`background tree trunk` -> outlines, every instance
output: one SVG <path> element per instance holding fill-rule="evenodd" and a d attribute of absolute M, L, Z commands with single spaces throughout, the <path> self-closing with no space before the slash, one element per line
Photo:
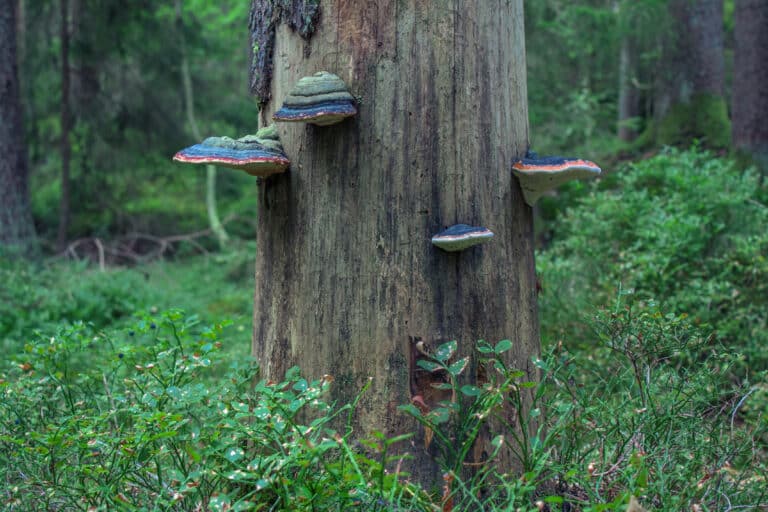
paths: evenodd
<path fill-rule="evenodd" d="M 70 170 L 71 152 L 70 133 L 72 125 L 69 99 L 70 91 L 69 39 L 69 15 L 68 0 L 60 0 L 60 13 L 61 77 L 61 110 L 60 114 L 61 130 L 60 146 L 61 158 L 61 192 L 59 210 L 59 221 L 57 239 L 57 248 L 60 252 L 66 249 L 67 237 L 70 221 Z"/>
<path fill-rule="evenodd" d="M 655 93 L 655 116 L 657 123 L 657 143 L 688 145 L 694 138 L 702 139 L 709 147 L 724 148 L 730 145 L 730 127 L 724 94 L 723 0 L 669 0 L 669 27 L 664 38 L 662 56 Z"/>
<path fill-rule="evenodd" d="M 751 155 L 760 166 L 764 174 L 768 174 L 768 3 L 764 0 L 737 0 L 735 7 L 735 30 L 734 71 L 732 110 L 733 130 L 733 144 L 736 149 L 742 150 Z"/>
<path fill-rule="evenodd" d="M 630 35 L 624 34 L 621 39 L 619 62 L 618 115 L 618 135 L 619 139 L 626 142 L 630 142 L 636 138 L 637 134 L 637 130 L 631 125 L 631 121 L 640 115 L 640 108 L 639 95 L 637 89 L 633 83 L 633 79 L 636 69 L 636 58 Z"/>
<path fill-rule="evenodd" d="M 35 255 L 37 248 L 36 236 L 30 209 L 28 185 L 28 169 L 19 86 L 17 58 L 16 24 L 15 15 L 16 8 L 14 0 L 1 0 L 0 5 L 0 249 L 27 256 Z"/>
<path fill-rule="evenodd" d="M 260 181 L 253 350 L 267 377 L 278 379 L 294 364 L 310 377 L 333 374 L 336 398 L 349 402 L 371 377 L 373 385 L 361 401 L 355 421 L 356 435 L 363 436 L 377 429 L 388 436 L 418 431 L 417 423 L 396 409 L 411 399 L 412 341 L 421 338 L 433 345 L 458 339 L 460 356 L 471 355 L 477 339 L 515 341 L 510 363 L 536 377 L 531 360 L 540 350 L 535 287 L 532 216 L 511 173 L 511 165 L 528 147 L 526 73 L 522 0 L 426 2 L 415 0 L 322 0 L 322 16 L 310 41 L 302 40 L 285 25 L 277 26 L 271 98 L 261 113 L 264 125 L 299 78 L 323 70 L 340 75 L 360 100 L 358 117 L 324 129 L 302 124 L 278 124 L 279 133 L 292 164 L 290 172 Z M 497 235 L 489 244 L 460 253 L 444 253 L 431 245 L 430 236 L 455 223 L 487 226 Z M 399 448 L 416 456 L 403 467 L 424 483 L 438 480 L 437 467 L 425 451 L 422 436 Z M 477 361 L 473 358 L 467 372 L 469 381 L 476 381 Z M 483 460 L 487 438 L 477 446 L 475 461 Z M 265 7 L 255 0 L 252 13 Z M 508 453 L 502 464 L 514 466 Z"/>
<path fill-rule="evenodd" d="M 672 89 L 672 102 L 688 101 L 693 93 L 707 93 L 722 96 L 724 91 L 723 22 L 723 0 L 670 0 L 670 13 L 675 24 L 672 54 L 675 62 L 678 81 Z"/>

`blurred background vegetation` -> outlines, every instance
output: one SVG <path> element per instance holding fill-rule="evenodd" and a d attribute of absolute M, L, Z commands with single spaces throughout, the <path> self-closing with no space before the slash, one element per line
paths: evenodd
<path fill-rule="evenodd" d="M 68 141 L 71 146 L 70 178 L 70 222 L 66 234 L 67 245 L 81 238 L 97 237 L 111 240 L 134 232 L 162 237 L 206 229 L 205 174 L 171 162 L 170 157 L 181 148 L 196 142 L 186 115 L 182 62 L 188 59 L 196 120 L 205 136 L 214 134 L 236 136 L 254 131 L 258 107 L 247 91 L 248 46 L 247 41 L 247 2 L 176 2 L 141 1 L 128 6 L 121 2 L 75 0 L 69 1 L 69 107 L 71 118 Z M 58 2 L 24 0 L 19 19 L 19 61 L 30 168 L 33 213 L 38 234 L 48 252 L 54 250 L 60 215 L 62 153 L 62 89 L 60 12 Z M 238 173 L 221 173 L 217 185 L 221 216 L 230 220 L 228 230 L 246 239 L 253 237 L 254 181 Z"/>
<path fill-rule="evenodd" d="M 205 201 L 205 173 L 170 162 L 170 157 L 179 149 L 196 141 L 192 119 L 203 135 L 239 136 L 256 131 L 257 101 L 248 94 L 248 2 L 158 1 L 142 0 L 129 8 L 116 1 L 68 0 L 61 2 L 17 0 L 18 59 L 34 224 L 45 252 L 91 256 L 98 250 L 91 241 L 95 238 L 111 241 L 106 257 L 116 263 L 136 263 L 159 248 L 156 238 L 195 233 L 208 229 Z M 686 147 L 694 141 L 721 153 L 732 148 L 728 109 L 734 72 L 734 0 L 694 2 L 721 7 L 719 14 L 706 7 L 676 13 L 677 0 L 587 0 L 576 2 L 549 0 L 525 2 L 531 146 L 541 154 L 577 155 L 600 162 L 608 174 L 619 170 L 619 162 L 648 156 L 667 143 Z M 235 239 L 248 240 L 254 237 L 255 181 L 240 173 L 220 172 L 216 182 L 219 216 Z M 685 92 L 674 98 L 667 77 L 687 72 L 672 56 L 671 48 L 694 45 L 673 36 L 688 31 L 692 23 L 711 29 L 713 22 L 723 36 L 707 42 L 706 51 L 687 48 L 687 55 L 710 52 L 721 65 L 705 84 L 690 79 Z M 552 234 L 554 217 L 583 186 L 577 183 L 540 207 L 542 243 Z M 696 100 L 699 92 L 717 90 L 716 99 Z M 193 238 L 206 249 L 215 247 L 208 236 Z M 189 93 L 185 89 L 185 63 L 192 81 Z M 681 103 L 694 109 L 696 114 L 672 108 Z M 69 182 L 66 204 L 62 204 L 63 182 Z M 65 38 L 67 68 L 62 69 Z M 181 248 L 175 242 L 164 256 Z M 192 117 L 185 105 L 189 94 Z M 62 177 L 65 157 L 68 177 Z"/>

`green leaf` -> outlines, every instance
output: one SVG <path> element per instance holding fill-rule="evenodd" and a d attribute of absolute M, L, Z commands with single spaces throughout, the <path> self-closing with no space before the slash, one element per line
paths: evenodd
<path fill-rule="evenodd" d="M 199 463 L 202 459 L 200 453 L 196 451 L 193 447 L 188 445 L 186 448 L 187 453 L 192 459 L 195 463 Z"/>
<path fill-rule="evenodd" d="M 237 411 L 246 413 L 249 412 L 249 407 L 247 403 L 239 402 L 232 402 L 231 405 L 232 408 Z"/>
<path fill-rule="evenodd" d="M 434 355 L 434 359 L 441 362 L 446 362 L 453 356 L 457 349 L 457 341 L 453 340 L 443 344 L 438 347 Z"/>
<path fill-rule="evenodd" d="M 398 410 L 405 413 L 417 418 L 422 416 L 421 411 L 416 407 L 412 404 L 406 404 L 398 406 Z"/>
<path fill-rule="evenodd" d="M 443 368 L 443 366 L 437 363 L 427 360 L 423 359 L 419 359 L 416 364 L 420 367 L 430 372 L 432 372 Z"/>
<path fill-rule="evenodd" d="M 237 468 L 236 470 L 229 472 L 225 476 L 228 480 L 235 481 L 240 481 L 248 479 L 252 477 L 253 475 Z"/>
<path fill-rule="evenodd" d="M 469 362 L 469 357 L 465 357 L 456 362 L 452 364 L 448 367 L 448 371 L 453 377 L 460 375 L 465 369 Z"/>
<path fill-rule="evenodd" d="M 231 462 L 234 463 L 244 457 L 245 453 L 243 449 L 239 447 L 229 447 L 225 452 L 225 458 Z"/>
<path fill-rule="evenodd" d="M 443 407 L 435 409 L 427 414 L 427 417 L 431 420 L 433 424 L 440 424 L 448 422 L 450 418 L 450 409 Z"/>
<path fill-rule="evenodd" d="M 481 392 L 481 391 L 478 387 L 471 385 L 465 385 L 460 388 L 461 393 L 465 395 L 466 396 L 479 396 Z"/>
<path fill-rule="evenodd" d="M 210 499 L 208 504 L 210 509 L 216 512 L 224 512 L 230 509 L 231 499 L 225 494 L 221 494 L 214 496 Z"/>
<path fill-rule="evenodd" d="M 495 354 L 501 354 L 509 350 L 513 347 L 513 343 L 509 339 L 505 339 L 500 341 L 495 345 L 494 350 Z"/>

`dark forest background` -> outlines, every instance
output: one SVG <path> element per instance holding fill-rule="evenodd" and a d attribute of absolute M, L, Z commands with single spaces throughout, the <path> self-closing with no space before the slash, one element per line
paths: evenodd
<path fill-rule="evenodd" d="M 47 1 L 26 0 L 9 3 L 16 9 L 20 94 L 24 118 L 22 143 L 28 157 L 32 216 L 44 253 L 62 252 L 76 242 L 76 253 L 94 250 L 80 239 L 124 240 L 132 250 L 113 250 L 112 257 L 123 264 L 150 250 L 154 242 L 137 236 L 168 237 L 206 229 L 206 173 L 170 162 L 170 155 L 197 140 L 194 134 L 239 136 L 256 130 L 257 101 L 248 94 L 247 68 L 250 54 L 246 24 L 248 4 L 243 2 L 171 2 L 139 1 L 128 8 L 119 2 L 81 0 Z M 526 2 L 526 16 L 531 144 L 539 153 L 576 155 L 600 162 L 608 173 L 617 170 L 617 162 L 648 155 L 666 145 L 688 146 L 694 141 L 721 154 L 742 149 L 765 152 L 765 128 L 754 124 L 761 105 L 750 105 L 750 98 L 760 98 L 761 62 L 765 54 L 760 2 L 739 2 L 741 19 L 733 1 L 614 0 L 570 2 L 551 1 Z M 252 238 L 254 183 L 245 176 L 228 172 L 217 175 L 218 214 L 235 237 Z M 552 218 L 545 205 L 544 219 Z"/>

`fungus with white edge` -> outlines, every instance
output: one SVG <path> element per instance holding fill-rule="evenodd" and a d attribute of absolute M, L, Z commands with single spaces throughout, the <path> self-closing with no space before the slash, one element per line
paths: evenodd
<path fill-rule="evenodd" d="M 179 151 L 172 159 L 184 163 L 217 165 L 245 171 L 249 174 L 260 177 L 265 177 L 274 174 L 284 172 L 291 163 L 284 153 L 274 125 L 258 130 L 257 135 L 247 135 L 236 140 L 228 137 L 209 137 L 202 142 Z"/>
<path fill-rule="evenodd" d="M 482 227 L 476 227 L 463 224 L 456 224 L 433 236 L 431 240 L 432 244 L 443 250 L 450 252 L 459 251 L 466 249 L 475 245 L 489 241 L 494 235 L 489 229 Z"/>
<path fill-rule="evenodd" d="M 564 183 L 574 179 L 581 179 L 594 177 L 601 173 L 601 168 L 591 161 L 581 159 L 556 156 L 540 157 L 530 150 L 524 158 L 514 163 L 512 167 L 513 173 L 518 177 L 525 200 L 528 205 L 533 206 L 544 193 L 559 186 Z"/>
<path fill-rule="evenodd" d="M 273 116 L 274 120 L 280 122 L 305 122 L 321 126 L 333 125 L 347 118 L 356 115 L 357 111 L 354 97 L 350 94 L 346 85 L 338 76 L 327 72 L 321 71 L 312 76 L 301 78 L 289 95 L 285 99 L 282 106 Z"/>

